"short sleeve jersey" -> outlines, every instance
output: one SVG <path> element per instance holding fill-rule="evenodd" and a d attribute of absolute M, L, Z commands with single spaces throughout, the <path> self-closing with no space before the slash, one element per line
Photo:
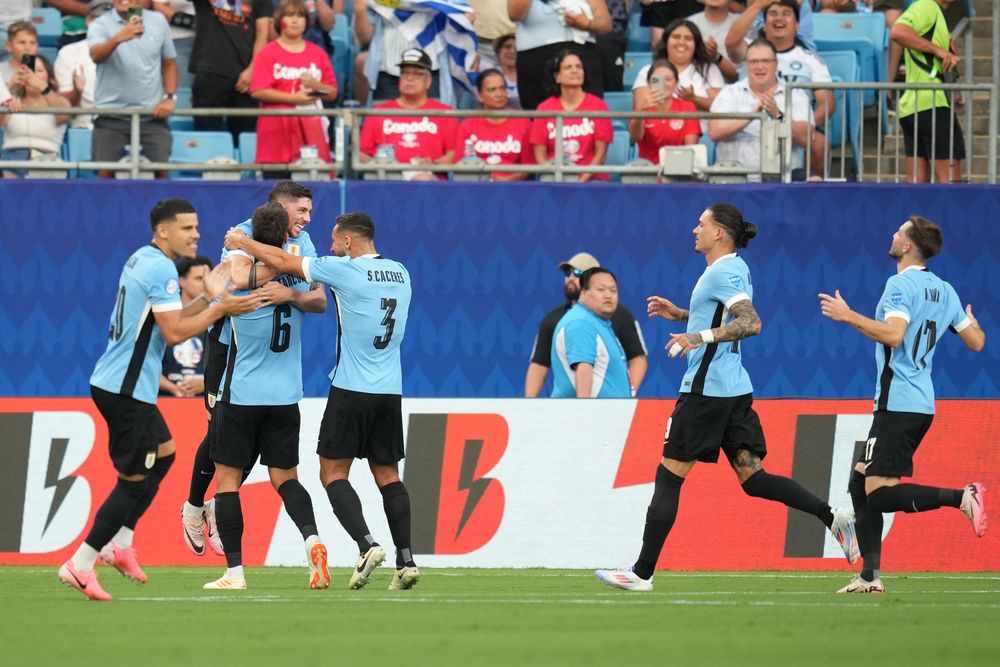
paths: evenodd
<path fill-rule="evenodd" d="M 875 355 L 879 374 L 875 396 L 875 410 L 935 414 L 932 375 L 932 360 L 937 344 L 948 329 L 960 332 L 971 324 L 953 287 L 923 267 L 911 267 L 889 278 L 877 306 L 875 319 L 885 321 L 891 318 L 900 318 L 908 322 L 902 345 L 894 349 L 877 343 Z"/>
<path fill-rule="evenodd" d="M 699 121 L 695 119 L 683 119 L 649 118 L 643 120 L 643 138 L 638 142 L 639 158 L 647 159 L 655 163 L 659 163 L 659 148 L 663 146 L 674 146 L 684 144 L 684 140 L 687 135 L 701 136 L 702 132 Z M 697 108 L 692 102 L 685 100 L 672 100 L 670 111 L 675 112 L 696 112 Z M 655 113 L 656 107 L 651 105 L 646 111 Z"/>
<path fill-rule="evenodd" d="M 303 261 L 303 273 L 309 281 L 325 283 L 333 290 L 338 316 L 337 364 L 330 375 L 332 387 L 364 393 L 402 395 L 400 348 L 404 335 L 412 292 L 409 273 L 401 263 L 376 255 L 366 255 L 355 258 L 328 256 L 313 260 L 308 258 Z"/>
<path fill-rule="evenodd" d="M 628 361 L 641 356 L 647 356 L 648 353 L 639 323 L 626 307 L 620 304 L 611 318 L 611 326 L 616 336 L 623 347 Z M 533 345 L 530 362 L 548 368 L 551 363 L 551 348 L 556 326 L 573 304 L 565 303 L 546 314 L 540 323 Z"/>
<path fill-rule="evenodd" d="M 456 158 L 464 157 L 467 142 L 471 142 L 471 148 L 487 165 L 516 164 L 533 163 L 529 139 L 531 120 L 526 118 L 516 118 L 506 119 L 500 123 L 494 123 L 484 118 L 470 118 L 463 121 L 460 126 L 456 143 Z"/>
<path fill-rule="evenodd" d="M 563 122 L 563 151 L 567 159 L 575 165 L 589 165 L 594 163 L 597 140 L 610 144 L 613 140 L 613 129 L 611 120 L 606 118 L 596 119 L 584 117 L 582 118 L 566 118 Z M 533 121 L 530 137 L 531 145 L 546 145 L 546 154 L 549 159 L 553 159 L 555 152 L 556 118 L 538 118 Z M 586 92 L 584 99 L 574 111 L 607 111 L 608 107 L 603 100 Z M 539 104 L 537 111 L 567 111 L 558 97 L 550 97 Z M 608 174 L 593 174 L 593 180 L 609 180 Z"/>
<path fill-rule="evenodd" d="M 600 317 L 578 302 L 566 314 L 556 326 L 551 352 L 551 363 L 553 371 L 553 398 L 567 398 L 576 396 L 576 368 L 578 363 L 586 363 L 593 366 L 593 380 L 590 396 L 598 398 L 631 398 L 631 389 L 625 352 L 613 330 L 611 322 Z"/>
<path fill-rule="evenodd" d="M 127 396 L 146 403 L 155 404 L 166 344 L 155 320 L 155 313 L 182 309 L 178 274 L 174 263 L 156 246 L 150 245 L 139 249 L 126 262 L 119 280 L 115 304 L 109 323 L 107 348 L 97 362 L 89 384 L 111 393 Z"/>
<path fill-rule="evenodd" d="M 692 333 L 721 326 L 731 322 L 730 307 L 743 300 L 752 300 L 753 290 L 749 269 L 743 259 L 733 253 L 720 258 L 707 268 L 696 284 L 691 296 L 687 332 Z M 740 350 L 741 340 L 703 345 L 687 353 L 688 367 L 682 380 L 680 392 L 715 397 L 734 397 L 752 393 L 753 389 L 749 376 L 743 367 Z"/>
<path fill-rule="evenodd" d="M 948 50 L 950 46 L 950 38 L 949 29 L 941 7 L 933 0 L 919 0 L 908 7 L 897 21 L 913 29 L 916 34 L 930 41 L 938 47 Z M 932 55 L 906 48 L 904 54 L 907 83 L 941 83 L 941 60 Z M 912 115 L 916 112 L 938 107 L 949 107 L 947 95 L 944 91 L 921 91 L 905 90 L 899 99 L 898 110 L 900 118 Z"/>
<path fill-rule="evenodd" d="M 366 118 L 362 127 L 359 142 L 361 152 L 370 155 L 375 155 L 379 145 L 390 145 L 394 147 L 396 161 L 402 163 L 410 163 L 412 158 L 420 157 L 435 159 L 456 148 L 455 143 L 459 125 L 457 118 L 400 116 L 371 116 Z M 433 110 L 448 110 L 452 107 L 434 100 L 428 100 L 422 109 Z M 398 102 L 394 100 L 382 104 L 376 105 L 374 109 L 402 109 Z"/>

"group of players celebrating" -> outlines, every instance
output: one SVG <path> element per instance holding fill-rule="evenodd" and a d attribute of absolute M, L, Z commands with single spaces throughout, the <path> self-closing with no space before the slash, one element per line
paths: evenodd
<path fill-rule="evenodd" d="M 308 187 L 282 180 L 249 219 L 228 231 L 220 264 L 206 277 L 204 294 L 182 308 L 175 260 L 197 254 L 198 218 L 193 205 L 181 199 L 164 199 L 151 210 L 152 243 L 134 252 L 123 268 L 110 321 L 107 346 L 91 377 L 91 395 L 108 426 L 110 455 L 119 479 L 97 512 L 86 538 L 58 573 L 60 580 L 94 601 L 113 599 L 100 585 L 94 566 L 98 558 L 139 583 L 147 580 L 131 547 L 134 529 L 173 463 L 175 447 L 155 400 L 164 348 L 211 328 L 206 383 L 209 429 L 195 456 L 189 497 L 180 511 L 186 546 L 199 556 L 208 548 L 226 557 L 227 571 L 205 589 L 246 589 L 242 561 L 243 512 L 238 491 L 258 458 L 304 541 L 311 589 L 329 588 L 331 579 L 309 494 L 296 477 L 299 454 L 299 401 L 302 397 L 301 332 L 305 314 L 326 312 L 328 287 L 338 308 L 338 353 L 317 445 L 321 479 L 336 517 L 358 546 L 359 556 L 348 583 L 351 589 L 364 587 L 387 554 L 367 528 L 359 498 L 348 478 L 353 459 L 366 459 L 380 492 L 397 556 L 389 590 L 408 590 L 421 578 L 411 550 L 410 500 L 397 468 L 403 454 L 400 353 L 412 291 L 406 267 L 376 252 L 374 222 L 359 211 L 336 217 L 330 255 L 319 258 L 307 231 L 313 203 Z M 752 403 L 752 383 L 742 364 L 739 340 L 761 333 L 749 269 L 738 253 L 757 233 L 734 205 L 714 204 L 703 213 L 694 230 L 695 248 L 709 264 L 693 290 L 688 311 L 661 297 L 649 297 L 648 315 L 687 323 L 687 332 L 673 335 L 666 348 L 687 358 L 687 368 L 665 438 L 637 561 L 631 567 L 595 572 L 604 584 L 630 591 L 652 591 L 654 569 L 676 516 L 682 484 L 696 461 L 717 462 L 721 449 L 747 495 L 777 501 L 815 516 L 829 529 L 852 564 L 863 559 L 861 572 L 839 593 L 880 593 L 882 512 L 921 512 L 945 506 L 960 508 L 980 537 L 986 533 L 985 489 L 976 481 L 957 490 L 899 482 L 912 474 L 912 458 L 935 414 L 931 364 L 939 333 L 951 328 L 972 351 L 982 350 L 986 338 L 968 305 L 964 310 L 953 288 L 925 267 L 944 242 L 939 226 L 914 214 L 894 234 L 890 251 L 898 270 L 888 281 L 873 320 L 852 311 L 839 293 L 819 295 L 824 316 L 850 324 L 875 342 L 879 372 L 872 429 L 849 485 L 853 508 L 833 508 L 790 478 L 764 472 L 765 437 Z M 213 474 L 218 486 L 213 501 L 204 501 Z"/>

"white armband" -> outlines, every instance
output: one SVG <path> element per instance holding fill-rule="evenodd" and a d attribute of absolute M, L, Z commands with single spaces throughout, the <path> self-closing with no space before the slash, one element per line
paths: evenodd
<path fill-rule="evenodd" d="M 715 338 L 713 334 L 711 329 L 706 329 L 699 332 L 705 344 L 710 344 L 715 342 Z"/>

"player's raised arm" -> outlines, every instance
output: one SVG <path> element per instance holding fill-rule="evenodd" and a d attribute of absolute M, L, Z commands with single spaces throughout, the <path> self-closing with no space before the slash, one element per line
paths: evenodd
<path fill-rule="evenodd" d="M 204 331 L 214 322 L 224 316 L 243 314 L 254 311 L 260 304 L 260 296 L 255 294 L 241 297 L 232 296 L 232 287 L 226 287 L 230 268 L 227 262 L 222 262 L 205 279 L 205 292 L 190 303 L 183 309 L 154 312 L 155 319 L 165 341 L 171 345 L 180 343 Z"/>
<path fill-rule="evenodd" d="M 902 317 L 890 316 L 884 321 L 879 321 L 862 315 L 852 310 L 837 289 L 834 296 L 822 293 L 818 294 L 821 304 L 821 311 L 823 315 L 835 321 L 844 322 L 852 326 L 867 337 L 878 343 L 895 348 L 902 344 L 908 322 Z"/>
<path fill-rule="evenodd" d="M 231 228 L 227 233 L 225 239 L 225 247 L 230 250 L 237 249 L 243 250 L 280 273 L 284 273 L 305 278 L 302 265 L 303 261 L 301 257 L 294 256 L 277 247 L 269 246 L 250 239 L 243 231 L 237 228 Z"/>

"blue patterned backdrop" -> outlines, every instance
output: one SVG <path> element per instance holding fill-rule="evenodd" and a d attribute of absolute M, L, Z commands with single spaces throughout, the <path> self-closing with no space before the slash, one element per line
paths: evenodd
<path fill-rule="evenodd" d="M 848 327 L 821 318 L 816 293 L 838 289 L 854 308 L 870 314 L 893 265 L 887 253 L 893 231 L 913 211 L 942 223 L 946 236 L 944 253 L 931 264 L 974 308 L 988 334 L 997 331 L 1000 188 L 981 186 L 831 185 L 643 186 L 351 182 L 317 185 L 312 236 L 321 253 L 326 250 L 333 218 L 345 208 L 367 210 L 377 223 L 379 251 L 407 264 L 414 282 L 414 298 L 404 348 L 404 392 L 410 396 L 520 396 L 535 329 L 542 315 L 561 301 L 562 277 L 555 265 L 580 250 L 590 251 L 618 275 L 623 303 L 639 317 L 650 351 L 650 370 L 640 396 L 675 396 L 683 363 L 666 357 L 661 348 L 676 324 L 644 318 L 645 296 L 656 293 L 684 304 L 705 262 L 693 249 L 692 229 L 705 206 L 718 201 L 734 202 L 760 229 L 744 255 L 754 275 L 756 304 L 764 324 L 763 334 L 742 348 L 759 397 L 868 397 L 874 384 L 873 344 Z M 247 217 L 267 197 L 267 183 L 137 182 L 0 182 L 3 242 L 0 246 L 0 395 L 86 396 L 88 375 L 102 350 L 119 271 L 128 254 L 149 239 L 148 209 L 163 196 L 183 196 L 196 204 L 202 227 L 201 253 L 216 259 L 225 229 Z M 936 381 L 940 397 L 1000 397 L 997 375 L 1000 346 L 991 340 L 980 356 L 969 353 L 951 336 L 937 350 Z M 335 351 L 336 320 L 334 312 L 308 317 L 303 346 L 306 395 L 324 396 Z"/>

